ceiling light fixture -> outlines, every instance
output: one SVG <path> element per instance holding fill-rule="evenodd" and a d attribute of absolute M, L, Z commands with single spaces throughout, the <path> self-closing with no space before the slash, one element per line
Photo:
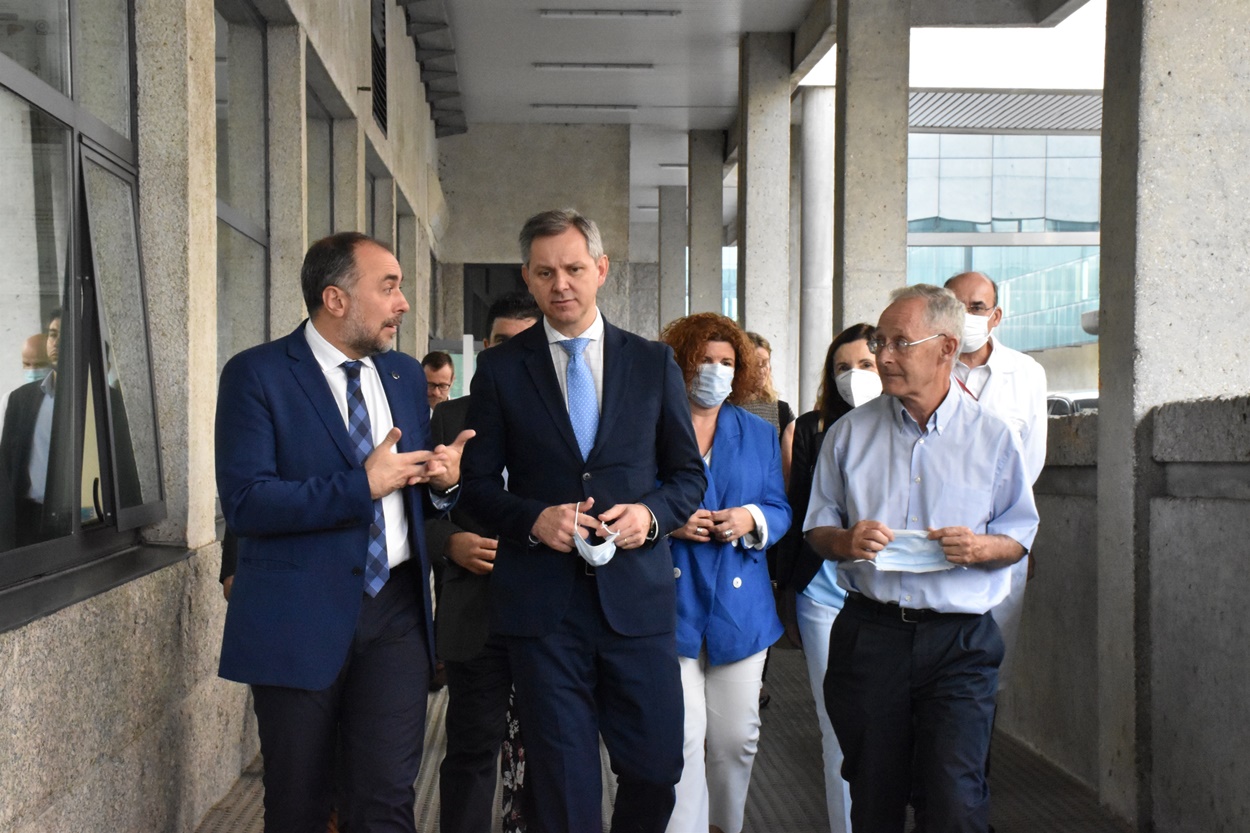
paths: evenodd
<path fill-rule="evenodd" d="M 682 14 L 682 10 L 654 9 L 547 9 L 539 9 L 540 16 L 550 18 L 588 18 L 592 19 L 601 18 L 672 18 Z"/>
<path fill-rule="evenodd" d="M 545 109 L 581 110 L 600 111 L 634 111 L 638 109 L 638 105 L 630 104 L 600 104 L 556 103 L 533 103 L 530 107 Z"/>
<path fill-rule="evenodd" d="M 654 69 L 654 63 L 632 63 L 592 62 L 534 62 L 531 67 L 542 70 L 585 70 L 608 71 L 649 71 Z"/>

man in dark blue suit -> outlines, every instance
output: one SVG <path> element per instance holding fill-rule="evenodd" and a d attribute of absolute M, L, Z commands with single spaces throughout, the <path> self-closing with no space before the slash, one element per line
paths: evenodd
<path fill-rule="evenodd" d="M 466 425 L 478 433 L 464 458 L 464 503 L 477 517 L 488 518 L 500 537 L 491 583 L 492 629 L 506 639 L 526 746 L 526 779 L 533 796 L 532 828 L 545 833 L 583 833 L 601 830 L 598 740 L 601 734 L 619 780 L 612 830 L 663 832 L 671 812 L 682 765 L 683 700 L 675 646 L 675 594 L 672 562 L 666 536 L 687 521 L 707 486 L 691 423 L 685 385 L 670 348 L 615 328 L 602 319 L 594 299 L 609 270 L 596 224 L 572 211 L 551 211 L 530 218 L 520 234 L 524 279 L 543 313 L 544 321 L 480 356 Z M 585 547 L 615 533 L 615 555 L 605 564 Z"/>
<path fill-rule="evenodd" d="M 428 562 L 423 537 L 424 484 L 439 507 L 449 506 L 458 480 L 461 439 L 451 446 L 428 450 L 428 413 L 421 367 L 412 357 L 389 352 L 407 306 L 400 288 L 402 274 L 396 259 L 383 245 L 359 233 L 341 233 L 314 243 L 305 258 L 300 279 L 310 319 L 288 336 L 241 353 L 227 363 L 221 378 L 216 425 L 217 481 L 227 525 L 239 536 L 237 569 L 228 607 L 219 674 L 252 687 L 264 765 L 266 833 L 324 831 L 337 778 L 347 790 L 340 812 L 352 832 L 414 831 L 414 782 L 420 765 L 432 651 Z M 345 771 L 334 773 L 337 743 Z"/>

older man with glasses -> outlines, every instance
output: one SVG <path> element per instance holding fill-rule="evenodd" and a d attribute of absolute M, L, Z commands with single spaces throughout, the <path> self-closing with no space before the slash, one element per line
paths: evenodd
<path fill-rule="evenodd" d="M 948 289 L 919 284 L 896 291 L 868 345 L 877 358 L 884 394 L 847 415 L 832 428 L 821 450 L 804 527 L 809 544 L 824 557 L 839 562 L 838 582 L 849 594 L 833 626 L 824 692 L 829 716 L 845 756 L 843 772 L 851 786 L 853 830 L 902 833 L 913 780 L 926 797 L 924 817 L 916 819 L 926 830 L 986 833 L 990 793 L 984 776 L 1003 641 L 990 610 L 1011 591 L 1011 566 L 1026 554 L 1036 533 L 1038 520 L 1023 452 L 1010 427 L 952 384 L 952 366 L 959 351 L 965 308 Z"/>

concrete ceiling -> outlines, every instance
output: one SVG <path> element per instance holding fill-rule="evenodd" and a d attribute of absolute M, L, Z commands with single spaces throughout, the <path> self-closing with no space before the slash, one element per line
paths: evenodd
<path fill-rule="evenodd" d="M 731 129 L 737 113 L 739 43 L 745 32 L 796 32 L 796 67 L 811 67 L 834 43 L 832 19 L 837 0 L 398 0 L 413 15 L 434 7 L 447 23 L 454 52 L 426 70 L 452 71 L 469 131 L 475 123 L 583 123 L 631 125 L 631 223 L 648 224 L 657 222 L 658 185 L 685 184 L 685 169 L 673 166 L 686 162 L 686 131 L 693 129 Z M 913 17 L 918 25 L 1055 25 L 1087 0 L 913 0 Z M 733 193 L 727 193 L 726 219 L 733 218 Z"/>

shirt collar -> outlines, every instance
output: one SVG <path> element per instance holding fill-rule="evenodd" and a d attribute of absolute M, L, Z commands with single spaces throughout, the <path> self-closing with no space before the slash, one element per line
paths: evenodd
<path fill-rule="evenodd" d="M 317 362 L 324 372 L 337 367 L 341 367 L 344 362 L 353 360 L 329 342 L 317 329 L 310 318 L 304 329 L 305 338 Z M 370 356 L 360 360 L 365 367 L 376 369 Z"/>
<path fill-rule="evenodd" d="M 960 407 L 960 401 L 964 396 L 952 376 L 952 382 L 944 399 L 930 417 L 928 426 L 918 426 L 923 433 L 934 429 L 940 436 Z M 891 396 L 894 406 L 892 410 L 896 424 L 899 428 L 917 424 L 905 407 L 900 399 Z"/>
<path fill-rule="evenodd" d="M 567 336 L 557 331 L 544 316 L 543 323 L 549 345 L 573 338 L 585 338 L 595 342 L 601 338 L 604 330 L 603 319 L 596 305 L 595 317 L 592 323 L 582 332 L 576 336 Z"/>
<path fill-rule="evenodd" d="M 56 372 L 51 372 L 44 377 L 40 384 L 41 389 L 46 396 L 50 397 L 54 397 L 56 384 L 55 383 Z"/>

